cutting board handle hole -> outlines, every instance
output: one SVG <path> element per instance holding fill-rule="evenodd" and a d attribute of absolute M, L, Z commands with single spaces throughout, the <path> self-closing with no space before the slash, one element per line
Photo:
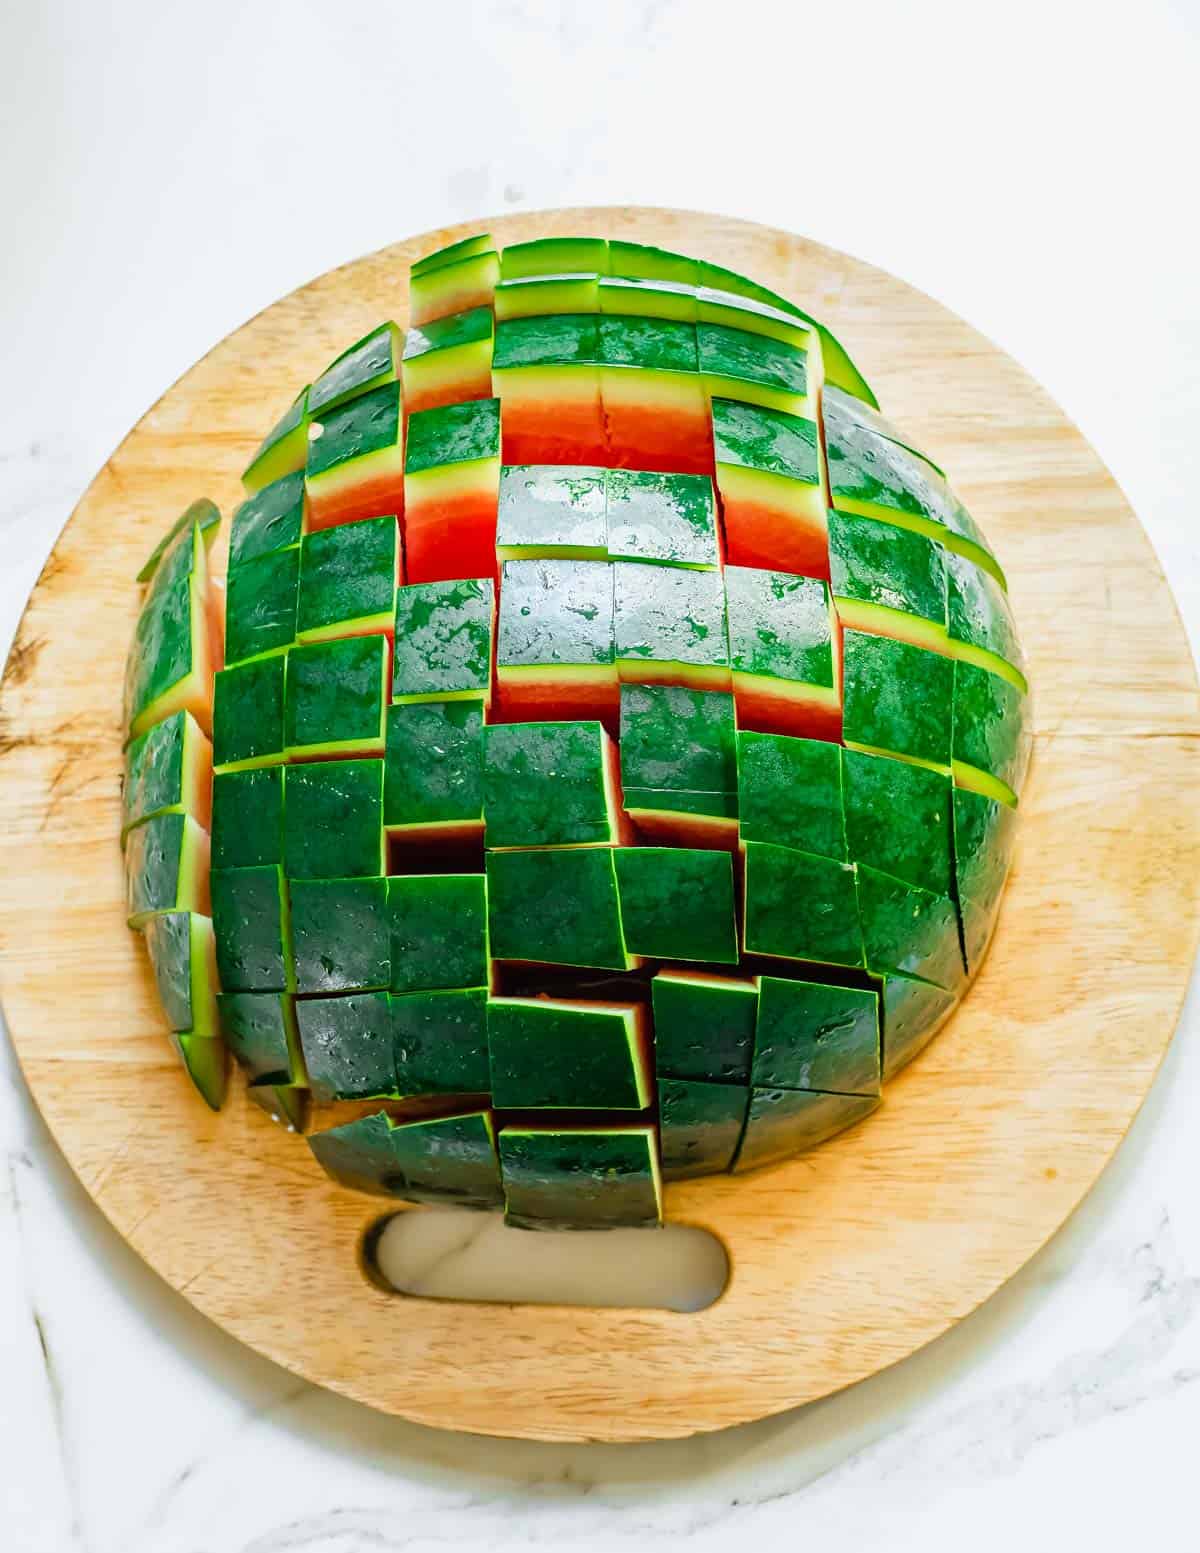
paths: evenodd
<path fill-rule="evenodd" d="M 564 1231 L 533 1232 L 506 1227 L 499 1214 L 448 1208 L 412 1208 L 389 1213 L 369 1226 L 361 1245 L 362 1269 L 371 1283 L 388 1293 L 456 1301 L 658 1309 L 689 1313 L 705 1310 L 719 1298 L 730 1279 L 730 1261 L 723 1243 L 708 1230 L 694 1225 L 668 1224 L 660 1230 Z"/>

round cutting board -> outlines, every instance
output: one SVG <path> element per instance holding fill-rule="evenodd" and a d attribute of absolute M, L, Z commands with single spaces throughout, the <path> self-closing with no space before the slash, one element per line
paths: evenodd
<path fill-rule="evenodd" d="M 644 209 L 588 209 L 505 217 L 489 227 L 505 243 L 562 232 L 618 236 L 702 255 L 766 282 L 830 324 L 862 367 L 886 411 L 947 469 L 1006 566 L 1036 692 L 1036 746 L 1016 861 L 990 958 L 959 1012 L 869 1119 L 806 1157 L 748 1177 L 701 1180 L 668 1188 L 668 1217 L 709 1227 L 726 1243 L 733 1273 L 724 1296 L 702 1314 L 459 1304 L 387 1295 L 365 1281 L 356 1250 L 381 1207 L 325 1180 L 306 1148 L 246 1102 L 240 1081 L 219 1117 L 197 1101 L 170 1050 L 142 945 L 124 926 L 118 841 L 122 665 L 138 609 L 137 569 L 169 520 L 199 494 L 233 508 L 240 469 L 299 384 L 385 316 L 405 322 L 408 262 L 485 224 L 421 235 L 324 276 L 247 322 L 178 381 L 120 445 L 76 510 L 31 596 L 0 692 L 0 991 L 24 1072 L 58 1144 L 110 1222 L 182 1295 L 236 1337 L 308 1379 L 425 1424 L 536 1438 L 632 1440 L 712 1430 L 815 1399 L 905 1357 L 965 1316 L 1024 1264 L 1081 1201 L 1129 1126 L 1171 1038 L 1196 946 L 1200 861 L 1197 680 L 1170 593 L 1138 521 L 1086 440 L 1015 363 L 934 301 L 877 269 L 787 233 L 715 217 Z"/>

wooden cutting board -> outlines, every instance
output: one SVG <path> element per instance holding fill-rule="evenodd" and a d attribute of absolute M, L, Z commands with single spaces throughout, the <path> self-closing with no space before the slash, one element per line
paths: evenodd
<path fill-rule="evenodd" d="M 489 224 L 503 243 L 567 231 L 624 237 L 699 254 L 765 281 L 823 319 L 843 338 L 893 417 L 948 470 L 1006 565 L 1036 692 L 1036 746 L 1018 855 L 991 957 L 961 1010 L 867 1121 L 805 1158 L 746 1178 L 701 1180 L 668 1189 L 668 1216 L 710 1227 L 728 1246 L 733 1276 L 724 1297 L 702 1314 L 466 1305 L 386 1295 L 366 1282 L 356 1253 L 380 1206 L 331 1185 L 304 1147 L 236 1094 L 216 1118 L 194 1097 L 171 1052 L 140 941 L 124 927 L 118 828 L 121 672 L 139 601 L 133 575 L 169 519 L 200 494 L 232 510 L 242 465 L 299 385 L 384 316 L 405 322 L 408 261 L 473 230 L 464 226 L 419 236 L 326 275 L 250 320 L 176 383 L 130 434 L 92 484 L 50 557 L 23 619 L 0 692 L 0 991 L 24 1072 L 59 1146 L 112 1224 L 183 1296 L 236 1337 L 302 1376 L 394 1413 L 435 1425 L 533 1438 L 635 1440 L 712 1430 L 818 1398 L 903 1358 L 963 1318 L 1021 1267 L 1077 1206 L 1126 1132 L 1171 1039 L 1196 946 L 1200 876 L 1197 684 L 1173 599 L 1136 517 L 1086 440 L 1015 363 L 938 304 L 879 270 L 784 232 L 710 216 L 645 209 L 586 209 L 506 217 Z"/>

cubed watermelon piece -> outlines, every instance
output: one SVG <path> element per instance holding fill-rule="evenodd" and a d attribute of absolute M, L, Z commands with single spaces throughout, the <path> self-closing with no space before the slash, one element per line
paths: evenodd
<path fill-rule="evenodd" d="M 841 736 L 839 637 L 827 582 L 786 573 L 731 566 L 724 573 L 728 610 L 729 643 L 733 689 L 740 728 L 812 738 L 838 740 Z"/>
<path fill-rule="evenodd" d="M 172 1031 L 207 1038 L 220 1037 L 220 1024 L 217 1009 L 217 970 L 213 924 L 210 918 L 191 911 L 179 911 L 152 916 L 145 925 L 145 938 L 163 1009 Z"/>
<path fill-rule="evenodd" d="M 220 1111 L 227 1094 L 229 1067 L 228 1052 L 221 1038 L 188 1032 L 171 1032 L 171 1041 L 197 1091 L 213 1111 Z"/>
<path fill-rule="evenodd" d="M 395 875 L 387 881 L 387 913 L 390 926 L 391 990 L 396 993 L 486 987 L 489 980 L 486 878 L 478 874 Z"/>
<path fill-rule="evenodd" d="M 814 421 L 757 405 L 716 398 L 712 402 L 716 481 L 721 499 L 728 562 L 735 565 L 785 571 L 811 577 L 828 578 L 829 562 L 826 508 L 816 426 Z"/>
<path fill-rule="evenodd" d="M 478 1111 L 460 1115 L 398 1124 L 382 1113 L 314 1134 L 307 1139 L 315 1158 L 335 1181 L 354 1190 L 408 1201 L 484 1209 L 500 1206 L 503 1199 L 491 1114 Z"/>
<path fill-rule="evenodd" d="M 1012 857 L 1016 828 L 1016 811 L 1008 804 L 960 786 L 953 789 L 953 826 L 956 891 L 968 968 L 972 973 L 979 968 L 991 936 Z"/>
<path fill-rule="evenodd" d="M 194 527 L 198 528 L 206 549 L 210 549 L 215 539 L 221 520 L 219 509 L 208 498 L 201 498 L 188 506 L 158 542 L 136 576 L 138 583 L 149 582 L 154 576 L 165 554 L 175 546 L 182 535 Z"/>
<path fill-rule="evenodd" d="M 490 1081 L 487 1039 L 487 991 L 483 986 L 415 992 L 389 998 L 398 1090 L 405 1096 L 447 1095 L 487 1097 Z"/>
<path fill-rule="evenodd" d="M 500 274 L 499 255 L 488 246 L 472 253 L 465 253 L 456 260 L 435 266 L 418 273 L 414 269 L 409 290 L 410 320 L 412 327 L 424 327 L 434 321 L 479 307 L 491 305 Z"/>
<path fill-rule="evenodd" d="M 614 615 L 617 670 L 621 680 L 629 683 L 682 685 L 694 689 L 729 690 L 730 663 L 726 630 L 725 592 L 720 572 L 632 562 L 614 563 Z"/>
<path fill-rule="evenodd" d="M 621 278 L 665 282 L 693 287 L 700 284 L 700 266 L 697 260 L 659 247 L 610 238 L 608 245 L 608 275 Z"/>
<path fill-rule="evenodd" d="M 493 317 L 491 307 L 481 306 L 410 329 L 404 345 L 402 376 L 405 406 L 408 413 L 490 397 L 493 339 Z"/>
<path fill-rule="evenodd" d="M 882 978 L 883 1074 L 885 1082 L 890 1079 L 925 1047 L 941 1027 L 957 1005 L 957 995 L 920 979 L 891 974 Z"/>
<path fill-rule="evenodd" d="M 400 383 L 392 381 L 324 413 L 311 429 L 306 466 L 306 483 L 309 529 L 317 530 L 360 519 L 404 512 L 404 418 Z"/>
<path fill-rule="evenodd" d="M 501 256 L 501 276 L 506 281 L 536 276 L 599 275 L 609 273 L 609 244 L 606 238 L 551 237 L 505 246 Z"/>
<path fill-rule="evenodd" d="M 194 912 L 206 917 L 209 913 L 209 889 L 210 841 L 208 835 L 191 816 L 179 812 L 154 815 L 129 833 L 125 850 L 125 866 L 128 926 L 140 930 L 153 915 L 169 912 Z"/>
<path fill-rule="evenodd" d="M 124 693 L 124 721 L 130 737 L 136 737 L 180 710 L 188 710 L 206 733 L 212 726 L 213 675 L 221 660 L 221 645 L 208 576 L 206 548 L 198 523 L 179 536 L 160 558 L 141 609 L 127 660 Z"/>
<path fill-rule="evenodd" d="M 719 324 L 699 323 L 696 328 L 700 372 L 707 395 L 781 411 L 803 418 L 811 418 L 815 404 L 810 400 L 806 352 L 792 344 L 741 328 L 729 328 Z"/>
<path fill-rule="evenodd" d="M 705 389 L 699 374 L 699 360 L 695 325 L 683 321 L 602 314 L 599 323 L 600 388 L 606 435 L 607 463 L 644 470 L 686 472 L 711 476 L 713 465 L 711 420 Z"/>
<path fill-rule="evenodd" d="M 607 548 L 611 559 L 663 563 L 679 566 L 712 569 L 719 563 L 718 521 L 712 480 L 706 475 L 677 474 L 628 469 L 610 469 L 606 476 Z"/>
<path fill-rule="evenodd" d="M 483 827 L 482 771 L 482 704 L 478 701 L 400 703 L 389 707 L 384 808 L 384 821 L 390 837 L 410 843 L 481 838 Z"/>
<path fill-rule="evenodd" d="M 495 318 L 499 321 L 520 318 L 553 316 L 559 314 L 583 314 L 599 312 L 599 277 L 594 274 L 548 274 L 501 281 L 496 288 L 494 299 Z"/>
<path fill-rule="evenodd" d="M 618 680 L 615 660 L 613 569 L 610 563 L 549 559 L 505 562 L 502 571 L 498 626 L 497 677 L 502 715 L 512 720 L 552 717 L 584 719 L 597 716 L 615 721 L 618 705 Z"/>
<path fill-rule="evenodd" d="M 213 761 L 216 772 L 251 769 L 280 763 L 285 757 L 285 715 L 287 652 L 283 651 L 223 670 L 216 675 L 213 690 Z"/>
<path fill-rule="evenodd" d="M 676 321 L 691 325 L 697 322 L 697 301 L 694 289 L 685 284 L 658 280 L 617 277 L 600 277 L 597 290 L 599 311 L 607 315 Z"/>
<path fill-rule="evenodd" d="M 702 285 L 696 292 L 696 321 L 764 336 L 801 350 L 819 360 L 814 354 L 817 344 L 813 331 L 794 316 L 768 303 L 736 295 L 726 290 Z"/>
<path fill-rule="evenodd" d="M 961 661 L 953 665 L 953 724 L 952 761 L 955 783 L 1010 804 L 1016 804 L 1024 784 L 1032 748 L 1032 731 L 1025 697 L 1009 680 L 976 665 Z"/>
<path fill-rule="evenodd" d="M 949 769 L 955 664 L 948 657 L 896 640 L 847 629 L 844 634 L 844 737 L 847 747 L 888 754 L 942 771 Z"/>
<path fill-rule="evenodd" d="M 495 575 L 495 550 L 500 468 L 500 404 L 496 399 L 488 398 L 421 411 L 409 418 L 405 484 L 405 574 L 410 584 Z"/>
<path fill-rule="evenodd" d="M 767 843 L 746 842 L 745 863 L 743 946 L 746 953 L 788 959 L 859 967 L 865 962 L 855 894 L 855 870 L 834 860 Z"/>
<path fill-rule="evenodd" d="M 311 1096 L 307 1086 L 277 1083 L 269 1079 L 248 1081 L 246 1091 L 248 1099 L 291 1132 L 302 1133 L 307 1130 L 309 1123 Z"/>
<path fill-rule="evenodd" d="M 951 780 L 945 773 L 878 755 L 848 749 L 843 752 L 845 823 L 850 860 L 861 863 L 939 896 L 952 894 L 951 843 Z"/>
<path fill-rule="evenodd" d="M 411 584 L 401 588 L 395 598 L 395 640 L 392 697 L 395 702 L 490 700 L 495 604 L 495 587 L 490 577 Z"/>
<path fill-rule="evenodd" d="M 623 795 L 625 811 L 641 838 L 647 843 L 704 849 L 733 850 L 738 844 L 738 800 L 736 794 L 699 791 L 626 788 Z"/>
<path fill-rule="evenodd" d="M 653 1074 L 649 1035 L 644 1007 L 634 1003 L 582 1002 L 568 999 L 491 997 L 487 1005 L 487 1032 L 493 1102 L 499 1110 L 568 1109 L 598 1111 L 643 1110 L 652 1103 Z"/>
<path fill-rule="evenodd" d="M 841 752 L 837 745 L 824 741 L 739 730 L 737 740 L 739 813 L 743 841 L 773 843 L 839 862 L 847 861 Z"/>
<path fill-rule="evenodd" d="M 364 1100 L 398 1095 L 389 1001 L 387 992 L 378 991 L 299 1000 L 295 1005 L 301 1046 L 314 1102 L 321 1105 L 341 1100 Z"/>
<path fill-rule="evenodd" d="M 743 1085 L 749 1082 L 753 1055 L 758 1002 L 758 982 L 703 972 L 665 969 L 654 975 L 651 986 L 657 1070 L 660 1076 Z"/>
<path fill-rule="evenodd" d="M 869 1114 L 879 1103 L 878 1097 L 846 1095 L 793 1089 L 752 1087 L 746 1125 L 732 1170 L 740 1172 L 783 1161 L 823 1142 Z"/>
<path fill-rule="evenodd" d="M 626 788 L 721 794 L 737 793 L 734 700 L 729 692 L 698 691 L 679 686 L 625 684 L 621 688 L 620 763 L 622 782 Z"/>
<path fill-rule="evenodd" d="M 839 619 L 845 627 L 895 639 L 944 654 L 950 647 L 946 626 L 947 587 L 943 548 L 923 534 L 873 519 L 834 511 L 829 514 L 829 547 L 832 590 Z"/>
<path fill-rule="evenodd" d="M 749 1090 L 744 1085 L 687 1079 L 660 1078 L 658 1084 L 659 1120 L 663 1178 L 669 1182 L 729 1171 L 740 1141 L 748 1110 Z"/>
<path fill-rule="evenodd" d="M 652 1226 L 662 1223 L 661 1176 L 655 1128 L 648 1127 L 502 1128 L 499 1138 L 506 1224 L 529 1229 L 599 1229 Z"/>
<path fill-rule="evenodd" d="M 286 993 L 222 993 L 218 1001 L 224 1038 L 236 1061 L 251 1081 L 266 1080 L 275 1085 L 307 1087 L 307 1077 L 300 1046 L 293 994 Z"/>
<path fill-rule="evenodd" d="M 281 550 L 291 549 L 300 543 L 304 526 L 305 496 L 303 467 L 265 486 L 236 509 L 231 523 L 229 567 L 231 573 L 244 564 Z"/>
<path fill-rule="evenodd" d="M 308 450 L 309 430 L 311 419 L 308 408 L 309 385 L 305 385 L 260 445 L 253 458 L 242 475 L 242 483 L 247 495 L 253 496 L 264 488 L 288 475 L 304 469 Z"/>
<path fill-rule="evenodd" d="M 493 391 L 502 405 L 503 456 L 505 464 L 594 464 L 607 462 L 604 417 L 601 407 L 598 316 L 583 313 L 509 319 L 497 325 L 492 374 Z"/>
<path fill-rule="evenodd" d="M 380 876 L 387 873 L 383 831 L 384 760 L 378 758 L 312 762 L 286 768 L 284 784 L 284 849 L 286 872 L 289 880 Z"/>
<path fill-rule="evenodd" d="M 1016 624 L 1007 595 L 991 574 L 966 557 L 948 551 L 945 556 L 948 602 L 949 653 L 954 657 L 1007 679 L 1022 696 L 1028 692 L 1024 657 L 1016 631 Z"/>
<path fill-rule="evenodd" d="M 383 516 L 306 535 L 301 545 L 296 636 L 303 642 L 394 631 L 395 590 L 401 580 L 401 549 L 395 516 Z"/>
<path fill-rule="evenodd" d="M 225 660 L 230 667 L 289 647 L 296 639 L 301 550 L 294 547 L 269 553 L 236 568 L 228 577 L 227 590 Z"/>
<path fill-rule="evenodd" d="M 276 766 L 218 774 L 213 782 L 212 827 L 212 865 L 217 869 L 283 863 L 283 768 Z"/>
<path fill-rule="evenodd" d="M 489 848 L 560 846 L 612 846 L 622 835 L 617 749 L 600 722 L 501 723 L 483 730 L 485 842 Z"/>
<path fill-rule="evenodd" d="M 879 997 L 875 990 L 765 977 L 761 978 L 752 1077 L 755 1088 L 823 1091 L 848 1095 L 878 1097 L 881 1090 L 881 1049 Z"/>
<path fill-rule="evenodd" d="M 149 729 L 127 747 L 122 792 L 122 843 L 131 828 L 157 813 L 189 813 L 202 828 L 209 829 L 212 803 L 212 749 L 208 738 L 189 712 L 181 711 Z"/>
<path fill-rule="evenodd" d="M 388 989 L 392 975 L 387 906 L 389 880 L 381 878 L 297 879 L 290 883 L 291 918 L 296 990 L 302 994 L 325 994 Z"/>
<path fill-rule="evenodd" d="M 289 655 L 286 690 L 286 743 L 290 758 L 384 755 L 386 739 L 386 711 L 390 697 L 391 642 L 385 635 L 349 637 L 297 646 Z"/>
<path fill-rule="evenodd" d="M 541 558 L 552 558 L 603 561 L 607 558 L 607 490 L 605 469 L 566 465 L 520 465 L 501 468 L 496 548 L 499 561 Z"/>
<path fill-rule="evenodd" d="M 622 925 L 627 948 L 636 955 L 660 959 L 735 964 L 738 960 L 738 940 L 732 860 L 724 850 L 639 846 L 616 848 L 615 857 Z"/>
<path fill-rule="evenodd" d="M 436 270 L 448 267 L 465 259 L 493 252 L 494 246 L 491 234 L 484 233 L 465 238 L 432 252 L 413 262 L 410 268 L 410 276 L 417 277 L 427 275 Z"/>
<path fill-rule="evenodd" d="M 878 408 L 851 394 L 830 381 L 827 374 L 822 397 L 823 412 L 827 423 L 833 422 L 836 427 L 848 422 L 851 435 L 860 430 L 866 430 L 897 444 L 929 465 L 945 478 L 944 470 L 910 438 L 879 412 Z"/>
<path fill-rule="evenodd" d="M 312 383 L 308 395 L 309 418 L 319 420 L 334 409 L 365 393 L 396 381 L 400 375 L 400 354 L 404 344 L 401 332 L 394 323 L 385 322 L 346 350 Z"/>
<path fill-rule="evenodd" d="M 213 869 L 211 878 L 212 908 L 220 982 L 224 993 L 241 992 L 282 993 L 294 991 L 295 983 L 287 880 L 278 866 L 268 865 L 245 868 Z"/>
<path fill-rule="evenodd" d="M 547 848 L 491 852 L 487 856 L 489 942 L 493 958 L 604 969 L 630 970 L 636 962 L 626 948 L 620 918 L 612 848 Z"/>
<path fill-rule="evenodd" d="M 954 993 L 961 988 L 965 976 L 956 909 L 952 899 L 938 895 L 860 864 L 856 869 L 858 904 L 868 969 L 877 974 L 889 973 L 918 977 Z"/>

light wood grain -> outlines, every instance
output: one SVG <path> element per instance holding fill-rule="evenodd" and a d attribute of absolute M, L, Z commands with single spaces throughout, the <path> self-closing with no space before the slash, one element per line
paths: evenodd
<path fill-rule="evenodd" d="M 362 1279 L 355 1249 L 379 1208 L 328 1183 L 304 1148 L 237 1095 L 217 1118 L 192 1095 L 169 1049 L 140 943 L 124 929 L 117 841 L 121 665 L 137 611 L 136 569 L 171 515 L 202 493 L 232 508 L 239 469 L 299 384 L 384 315 L 405 319 L 407 262 L 470 229 L 429 233 L 323 277 L 248 322 L 175 385 L 121 445 L 80 504 L 33 593 L 0 694 L 0 990 L 24 1071 L 58 1143 L 110 1221 L 173 1286 L 228 1331 L 297 1373 L 374 1405 L 430 1424 L 538 1438 L 634 1440 L 711 1430 L 817 1398 L 902 1358 L 961 1319 L 1018 1269 L 1074 1209 L 1124 1135 L 1170 1039 L 1196 946 L 1200 824 L 1194 799 L 1200 750 L 1195 673 L 1169 592 L 1139 524 L 1090 446 L 1016 364 L 933 301 L 876 269 L 779 231 L 683 212 L 579 210 L 500 219 L 491 228 L 505 242 L 561 231 L 618 235 L 704 255 L 765 280 L 828 321 L 862 365 L 888 411 L 948 469 L 1006 565 L 1036 689 L 1036 750 L 1018 855 L 994 948 L 965 1005 L 869 1120 L 806 1158 L 754 1176 L 687 1183 L 668 1190 L 669 1216 L 711 1227 L 728 1245 L 734 1274 L 725 1296 L 702 1314 L 466 1306 L 384 1296 Z"/>

